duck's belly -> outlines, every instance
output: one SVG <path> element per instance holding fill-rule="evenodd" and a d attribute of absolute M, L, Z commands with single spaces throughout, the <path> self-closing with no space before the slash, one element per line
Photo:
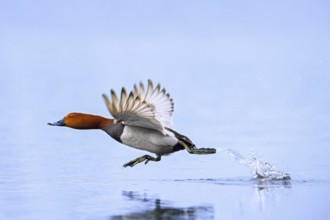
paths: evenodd
<path fill-rule="evenodd" d="M 120 138 L 123 144 L 130 146 L 134 148 L 147 151 L 158 154 L 165 154 L 173 152 L 173 146 L 174 146 L 178 143 L 178 139 L 176 137 L 168 135 L 164 135 L 160 132 L 149 129 L 141 128 L 142 127 L 125 126 L 123 130 L 123 132 Z"/>

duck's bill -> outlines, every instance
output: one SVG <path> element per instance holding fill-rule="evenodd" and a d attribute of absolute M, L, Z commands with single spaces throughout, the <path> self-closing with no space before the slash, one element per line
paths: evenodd
<path fill-rule="evenodd" d="M 64 120 L 63 119 L 56 122 L 52 123 L 47 123 L 48 125 L 55 126 L 65 126 Z"/>

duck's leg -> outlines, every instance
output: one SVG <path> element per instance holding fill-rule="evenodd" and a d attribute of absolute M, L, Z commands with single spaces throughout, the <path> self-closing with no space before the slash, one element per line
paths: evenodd
<path fill-rule="evenodd" d="M 132 167 L 144 161 L 145 161 L 145 165 L 146 164 L 150 161 L 160 161 L 161 159 L 161 154 L 155 154 L 158 156 L 155 158 L 149 155 L 145 155 L 137 158 L 124 164 L 123 167 L 127 168 L 125 167 L 129 166 Z"/>

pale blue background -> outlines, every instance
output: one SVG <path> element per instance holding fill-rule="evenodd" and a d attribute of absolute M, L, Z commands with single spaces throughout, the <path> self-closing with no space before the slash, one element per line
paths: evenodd
<path fill-rule="evenodd" d="M 140 210 L 139 202 L 132 204 L 126 202 L 123 191 L 133 191 L 139 195 L 167 200 L 175 207 L 199 206 L 206 203 L 212 207 L 211 217 L 264 218 L 290 217 L 312 219 L 324 219 L 330 216 L 326 207 L 329 203 L 330 157 L 329 143 L 330 139 L 330 6 L 329 1 L 102 1 L 0 1 L 0 176 L 0 219 L 95 219 L 128 213 L 125 208 Z M 182 191 L 168 191 L 158 185 L 177 186 L 176 182 L 158 182 L 165 179 L 234 178 L 248 179 L 252 174 L 222 154 L 199 158 L 180 152 L 159 162 L 129 169 L 120 168 L 122 164 L 142 153 L 120 145 L 97 131 L 82 132 L 45 126 L 47 122 L 58 120 L 71 111 L 86 112 L 110 117 L 100 96 L 112 88 L 118 90 L 123 86 L 130 88 L 135 83 L 149 78 L 164 85 L 175 100 L 174 128 L 187 135 L 200 146 L 232 148 L 247 156 L 252 149 L 261 154 L 264 159 L 291 174 L 294 180 L 289 188 L 269 188 L 267 196 L 254 195 L 255 185 L 248 181 L 232 186 L 226 181 L 222 184 L 204 183 L 179 187 Z M 179 192 L 186 192 L 190 197 L 181 196 Z"/>

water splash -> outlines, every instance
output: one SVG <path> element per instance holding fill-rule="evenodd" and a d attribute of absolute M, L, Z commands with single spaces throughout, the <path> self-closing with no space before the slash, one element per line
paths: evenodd
<path fill-rule="evenodd" d="M 263 181 L 266 180 L 290 180 L 291 178 L 290 174 L 276 169 L 274 166 L 267 162 L 263 162 L 261 158 L 254 152 L 253 152 L 246 158 L 237 152 L 231 149 L 220 149 L 220 151 L 222 151 L 230 155 L 235 159 L 241 164 L 246 166 L 251 169 L 254 175 L 253 178 L 256 179 Z"/>

